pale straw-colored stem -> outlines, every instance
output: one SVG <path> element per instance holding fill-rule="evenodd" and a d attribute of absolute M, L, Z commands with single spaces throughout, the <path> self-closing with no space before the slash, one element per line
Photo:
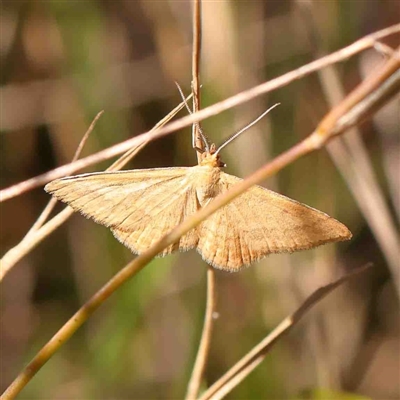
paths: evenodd
<path fill-rule="evenodd" d="M 214 317 L 216 310 L 216 300 L 215 277 L 215 271 L 212 266 L 208 266 L 207 273 L 207 295 L 206 308 L 202 333 L 200 343 L 191 377 L 189 381 L 186 397 L 187 400 L 193 400 L 197 398 L 199 391 L 207 360 L 210 347 Z"/>
<path fill-rule="evenodd" d="M 193 9 L 193 14 L 192 21 L 193 30 L 192 32 L 193 36 L 192 59 L 192 78 L 193 108 L 193 114 L 199 111 L 201 107 L 200 80 L 200 65 L 201 53 L 202 31 L 202 23 L 201 0 L 194 0 L 192 5 Z M 192 125 L 192 134 L 193 138 L 192 142 L 197 150 L 197 158 L 199 164 L 201 160 L 201 151 L 204 151 L 204 140 L 200 132 L 200 125 L 196 123 Z"/>
<path fill-rule="evenodd" d="M 197 398 L 208 358 L 214 322 L 213 316 L 215 311 L 216 303 L 215 270 L 208 264 L 207 273 L 207 297 L 203 328 L 194 366 L 188 385 L 186 400 L 193 400 Z M 200 108 L 200 75 L 201 39 L 202 32 L 201 29 L 201 0 L 194 0 L 193 5 L 193 40 L 192 63 L 192 82 L 193 104 L 193 112 L 198 112 Z M 193 142 L 197 150 L 197 158 L 199 164 L 201 159 L 201 151 L 204 151 L 204 144 L 200 131 L 200 126 L 196 123 L 192 127 Z"/>

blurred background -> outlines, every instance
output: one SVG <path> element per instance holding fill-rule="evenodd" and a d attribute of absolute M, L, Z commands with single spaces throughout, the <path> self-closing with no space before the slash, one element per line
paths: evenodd
<path fill-rule="evenodd" d="M 316 288 L 372 260 L 374 269 L 331 294 L 268 354 L 265 362 L 227 397 L 233 399 L 399 399 L 399 313 L 398 294 L 389 268 L 394 258 L 376 237 L 377 230 L 388 228 L 384 220 L 372 231 L 353 194 L 361 189 L 348 186 L 332 161 L 332 152 L 324 149 L 297 161 L 263 184 L 271 189 L 326 212 L 347 225 L 354 235 L 352 241 L 289 255 L 274 255 L 237 274 L 217 272 L 218 309 L 206 379 L 210 385 L 289 314 Z M 51 1 L 2 1 L 0 46 L 1 68 L 1 184 L 3 188 L 69 162 L 84 132 L 99 110 L 105 110 L 82 154 L 88 155 L 150 129 L 182 100 L 173 81 L 179 82 L 186 94 L 190 92 L 191 70 L 191 5 L 189 1 L 111 1 L 87 0 L 83 2 Z M 112 296 L 39 372 L 18 398 L 23 399 L 174 399 L 183 398 L 200 337 L 205 305 L 206 265 L 195 251 L 155 260 Z M 396 1 L 248 1 L 244 2 L 212 1 L 203 3 L 203 41 L 201 73 L 203 107 L 299 67 L 326 53 L 342 48 L 365 35 L 398 22 L 399 12 Z M 20 370 L 78 308 L 133 257 L 106 229 L 76 214 L 14 267 L 4 280 L 1 295 L 1 385 L 3 391 Z M 203 122 L 204 132 L 217 144 L 278 101 L 281 105 L 222 152 L 229 173 L 244 177 L 309 134 L 331 107 L 330 85 L 321 74 L 316 73 Z M 374 194 L 383 198 L 392 230 L 386 231 L 388 241 L 397 240 L 399 208 L 399 100 L 398 96 L 360 127 L 360 141 L 380 188 Z M 1 255 L 17 244 L 29 229 L 49 199 L 42 187 L 1 204 Z M 191 147 L 191 128 L 186 129 L 151 143 L 129 164 L 128 168 L 196 165 L 196 156 Z M 372 49 L 332 68 L 339 83 L 334 85 L 346 94 L 383 62 L 383 56 Z M 398 36 L 390 36 L 384 42 L 393 47 L 398 46 Z M 107 168 L 109 161 L 92 167 L 91 171 Z"/>

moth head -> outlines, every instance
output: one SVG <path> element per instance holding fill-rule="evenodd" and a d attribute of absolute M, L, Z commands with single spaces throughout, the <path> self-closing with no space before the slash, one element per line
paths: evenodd
<path fill-rule="evenodd" d="M 226 167 L 226 164 L 222 162 L 218 152 L 214 143 L 209 146 L 208 152 L 207 150 L 202 153 L 201 154 L 201 158 L 200 165 L 221 168 Z"/>

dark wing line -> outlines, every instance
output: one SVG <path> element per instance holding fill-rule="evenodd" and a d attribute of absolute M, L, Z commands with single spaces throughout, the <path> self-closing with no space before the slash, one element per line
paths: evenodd
<path fill-rule="evenodd" d="M 118 216 L 118 210 L 123 212 L 119 217 L 125 219 L 124 215 L 128 212 L 130 217 L 138 208 L 140 210 L 145 205 L 141 198 L 151 196 L 151 192 L 155 186 L 160 186 L 162 191 L 162 185 L 171 186 L 170 182 L 181 179 L 187 172 L 189 168 L 172 168 L 168 169 L 158 169 L 131 171 L 112 172 L 85 174 L 75 177 L 70 177 L 54 181 L 48 184 L 45 189 L 57 198 L 85 216 L 94 220 L 108 227 L 121 225 L 116 216 L 117 220 L 114 224 L 111 215 Z M 116 179 L 115 183 L 112 178 L 116 175 L 125 175 L 125 179 Z M 110 175 L 110 179 L 102 179 L 102 177 Z M 118 187 L 125 191 L 118 192 Z M 99 203 L 98 207 L 95 206 L 95 201 Z M 140 207 L 135 207 L 136 203 Z M 163 176 L 167 172 L 169 173 Z"/>

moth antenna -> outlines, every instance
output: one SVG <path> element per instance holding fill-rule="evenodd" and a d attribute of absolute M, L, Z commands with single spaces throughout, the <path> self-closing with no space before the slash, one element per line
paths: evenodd
<path fill-rule="evenodd" d="M 253 121 L 240 130 L 236 133 L 232 135 L 221 145 L 219 147 L 214 154 L 218 154 L 221 150 L 235 139 L 244 132 L 250 128 L 254 125 L 273 109 L 279 105 L 280 105 L 280 103 L 276 103 L 276 104 L 272 106 L 268 109 L 266 111 Z"/>
<path fill-rule="evenodd" d="M 200 126 L 198 122 L 195 122 L 195 124 L 198 128 L 198 130 L 206 150 L 206 152 L 210 152 L 210 148 L 209 143 Z M 177 87 L 183 101 L 186 107 L 189 114 L 193 114 L 193 113 L 189 106 L 181 88 L 179 84 L 175 81 L 175 83 Z M 195 143 L 195 139 L 196 138 L 192 137 L 192 147 L 197 150 Z"/>

